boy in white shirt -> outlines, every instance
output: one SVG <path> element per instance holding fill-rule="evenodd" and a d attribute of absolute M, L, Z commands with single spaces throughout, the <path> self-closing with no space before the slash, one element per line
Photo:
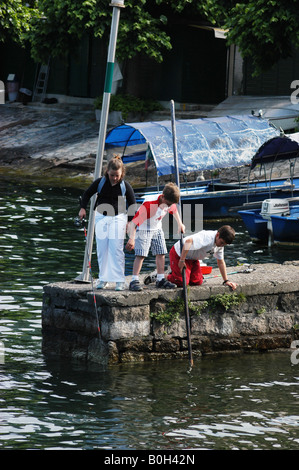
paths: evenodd
<path fill-rule="evenodd" d="M 148 254 L 150 247 L 153 254 L 156 258 L 157 276 L 156 287 L 170 289 L 176 288 L 176 284 L 172 283 L 165 278 L 164 270 L 165 268 L 165 255 L 167 251 L 164 234 L 162 227 L 162 219 L 168 212 L 172 214 L 176 220 L 178 225 L 178 231 L 184 233 L 185 227 L 182 223 L 176 204 L 178 203 L 180 194 L 179 189 L 174 183 L 167 183 L 164 188 L 163 193 L 153 200 L 148 200 L 143 203 L 128 226 L 128 231 L 129 239 L 126 245 L 126 249 L 130 251 L 135 248 L 135 258 L 133 266 L 133 274 L 129 289 L 135 291 L 141 291 L 143 288 L 139 280 L 139 275 L 144 259 Z M 137 230 L 137 236 L 135 241 L 136 232 Z"/>
<path fill-rule="evenodd" d="M 237 284 L 228 280 L 227 277 L 226 264 L 224 260 L 224 246 L 233 242 L 235 235 L 234 229 L 228 225 L 223 225 L 218 231 L 208 230 L 203 230 L 197 233 L 184 238 L 182 251 L 181 252 L 180 241 L 176 242 L 171 249 L 169 255 L 171 272 L 166 279 L 180 287 L 183 285 L 182 276 L 182 271 L 185 267 L 186 279 L 186 283 L 192 285 L 201 285 L 203 281 L 203 276 L 201 270 L 199 261 L 207 257 L 212 253 L 217 260 L 218 267 L 223 279 L 223 284 L 229 286 L 232 290 L 236 290 Z"/>

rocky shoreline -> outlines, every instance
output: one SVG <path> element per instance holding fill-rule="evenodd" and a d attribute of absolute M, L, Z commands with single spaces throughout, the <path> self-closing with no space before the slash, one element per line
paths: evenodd
<path fill-rule="evenodd" d="M 20 103 L 11 103 L 0 108 L 0 135 L 1 139 L 0 158 L 0 176 L 19 179 L 20 177 L 33 182 L 61 186 L 77 187 L 84 188 L 92 181 L 95 167 L 98 142 L 99 124 L 96 120 L 93 106 L 63 105 L 48 105 L 32 104 L 25 106 Z M 126 178 L 134 188 L 157 185 L 157 177 L 156 170 L 153 162 L 149 167 L 145 176 L 145 162 L 135 162 L 126 165 Z M 104 166 L 112 154 L 122 153 L 122 149 L 115 148 L 104 154 Z M 173 179 L 172 174 L 159 179 L 159 184 L 165 184 Z M 168 117 L 163 114 L 150 116 L 149 119 L 161 120 Z M 194 172 L 188 175 L 188 181 L 194 181 L 200 173 Z M 196 116 L 193 111 L 192 117 L 202 117 L 201 113 Z M 210 179 L 210 172 L 206 172 L 206 177 Z"/>
<path fill-rule="evenodd" d="M 32 103 L 26 106 L 17 102 L 0 106 L 0 136 L 1 140 L 0 157 L 0 176 L 12 179 L 22 178 L 32 182 L 52 185 L 84 188 L 92 181 L 96 158 L 98 142 L 99 123 L 96 121 L 93 106 L 75 105 L 42 105 Z M 206 170 L 203 174 L 195 172 L 182 176 L 182 180 L 195 181 L 198 176 L 208 179 L 214 176 L 220 177 L 223 182 L 246 180 L 248 176 L 248 167 L 222 169 L 216 174 Z M 144 162 L 136 162 L 126 165 L 126 178 L 135 189 L 146 185 Z M 273 178 L 289 176 L 289 164 L 284 162 L 276 166 L 272 174 Z M 157 178 L 154 163 L 147 170 L 147 186 L 157 185 Z M 172 174 L 158 180 L 161 185 L 173 179 Z M 149 116 L 149 120 L 165 119 L 164 115 L 159 116 Z M 118 153 L 120 149 L 115 148 L 109 153 Z M 110 154 L 104 156 L 104 164 L 106 159 L 110 157 Z M 199 112 L 198 116 L 192 115 L 192 117 L 204 117 Z M 299 174 L 299 170 L 295 167 L 295 174 Z M 257 168 L 255 175 L 259 177 Z"/>

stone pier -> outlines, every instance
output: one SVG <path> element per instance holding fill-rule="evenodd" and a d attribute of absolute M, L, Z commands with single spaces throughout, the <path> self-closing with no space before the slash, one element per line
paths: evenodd
<path fill-rule="evenodd" d="M 142 292 L 115 292 L 113 288 L 95 292 L 96 307 L 91 285 L 73 281 L 46 285 L 44 291 L 42 317 L 43 351 L 45 355 L 60 356 L 96 362 L 106 365 L 136 361 L 150 361 L 188 357 L 183 296 L 183 289 L 168 290 L 156 289 L 154 284 L 145 287 Z M 188 293 L 190 314 L 192 351 L 194 356 L 230 352 L 251 352 L 290 348 L 292 341 L 299 338 L 299 260 L 282 264 L 255 264 L 253 272 L 247 273 L 243 267 L 229 267 L 228 272 L 241 271 L 227 276 L 239 284 L 235 292 L 222 285 L 222 278 L 206 276 L 203 286 L 188 287 Z M 171 311 L 176 313 L 176 318 L 172 319 L 168 317 Z M 219 275 L 218 269 L 213 269 L 212 276 Z M 97 327 L 96 312 L 99 320 L 100 332 Z"/>

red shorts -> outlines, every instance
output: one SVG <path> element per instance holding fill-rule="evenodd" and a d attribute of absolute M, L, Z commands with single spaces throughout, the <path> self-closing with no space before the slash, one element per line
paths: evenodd
<path fill-rule="evenodd" d="M 186 259 L 185 261 L 186 267 L 185 271 L 186 275 L 186 283 L 192 285 L 201 285 L 203 282 L 203 276 L 201 271 L 200 264 L 198 260 L 190 260 Z M 182 287 L 183 285 L 182 274 L 178 267 L 178 263 L 180 258 L 176 252 L 173 245 L 169 253 L 170 262 L 171 274 L 168 275 L 167 279 L 171 282 L 176 284 L 177 286 Z"/>

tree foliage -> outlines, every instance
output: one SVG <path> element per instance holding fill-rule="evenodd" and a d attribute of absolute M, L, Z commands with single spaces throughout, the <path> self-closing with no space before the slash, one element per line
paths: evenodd
<path fill-rule="evenodd" d="M 44 60 L 50 55 L 55 56 L 62 56 L 68 53 L 82 36 L 87 33 L 100 38 L 108 42 L 111 24 L 112 8 L 107 0 L 51 0 L 40 0 L 40 5 L 43 10 L 45 18 L 44 22 L 36 21 L 29 35 L 32 45 L 32 51 L 35 59 Z M 163 61 L 162 50 L 171 48 L 170 38 L 163 29 L 167 19 L 164 14 L 157 17 L 151 14 L 146 7 L 151 3 L 147 0 L 126 0 L 125 8 L 121 10 L 121 19 L 118 32 L 117 54 L 120 59 L 132 57 L 140 52 L 144 53 L 158 61 Z"/>
<path fill-rule="evenodd" d="M 257 72 L 270 68 L 277 61 L 290 55 L 294 47 L 299 47 L 299 0 L 249 0 L 241 2 L 230 0 L 125 0 L 125 8 L 121 10 L 118 38 L 117 53 L 119 59 L 130 58 L 139 53 L 143 53 L 159 62 L 163 61 L 163 54 L 172 47 L 167 27 L 174 21 L 184 18 L 188 18 L 193 21 L 203 21 L 228 30 L 227 37 L 228 44 L 237 44 L 244 58 L 250 56 Z M 24 0 L 0 0 L 0 23 L 1 39 L 9 37 L 21 44 L 26 39 L 30 41 L 33 57 L 38 61 L 47 60 L 50 55 L 62 57 L 73 51 L 81 37 L 86 33 L 108 41 L 110 31 L 112 10 L 108 0 L 32 0 L 28 3 Z"/>
<path fill-rule="evenodd" d="M 242 2 L 215 0 L 207 0 L 206 7 L 210 12 L 210 20 L 228 30 L 227 39 L 229 44 L 234 44 L 238 45 L 243 57 L 251 57 L 256 73 L 267 70 L 276 63 L 279 59 L 289 57 L 292 53 L 299 45 L 299 0 L 258 0 Z"/>
<path fill-rule="evenodd" d="M 26 33 L 28 33 L 30 29 L 30 24 L 32 19 L 39 16 L 39 11 L 37 5 L 38 0 L 27 1 L 19 0 L 0 0 L 0 43 L 10 39 L 18 44 L 23 44 Z"/>

